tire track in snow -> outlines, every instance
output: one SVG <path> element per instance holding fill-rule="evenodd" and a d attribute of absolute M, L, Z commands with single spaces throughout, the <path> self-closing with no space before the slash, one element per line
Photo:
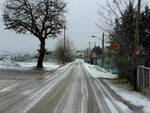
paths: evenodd
<path fill-rule="evenodd" d="M 31 106 L 35 106 L 34 105 L 43 95 L 44 97 L 47 91 L 48 93 L 47 89 L 50 89 L 50 86 L 55 86 L 54 82 L 55 83 L 57 81 L 63 80 L 65 76 L 67 79 L 66 75 L 64 76 L 60 76 L 62 75 L 60 74 L 67 73 L 68 69 L 66 66 L 65 68 L 64 68 L 60 70 L 48 77 L 44 78 L 40 80 L 30 81 L 23 84 L 19 84 L 16 86 L 12 88 L 6 92 L 3 92 L 3 94 L 0 92 L 3 96 L 1 96 L 0 101 L 0 112 L 3 113 L 21 113 L 26 112 L 26 109 L 30 109 Z M 73 65 L 69 65 L 71 69 L 72 66 Z M 28 90 L 30 90 L 31 88 L 31 91 Z M 34 87 L 33 85 L 34 83 Z M 28 91 L 28 94 L 27 92 Z M 37 97 L 38 96 L 40 97 Z"/>
<path fill-rule="evenodd" d="M 102 107 L 101 110 L 103 111 L 104 112 L 103 113 L 107 112 L 105 110 L 108 109 L 110 109 L 110 111 L 108 111 L 108 112 L 113 113 L 118 113 L 116 112 L 121 113 L 133 113 L 133 111 L 129 109 L 126 105 L 120 102 L 119 102 L 113 98 L 113 97 L 105 87 L 102 83 L 95 78 L 94 78 L 88 73 L 84 67 L 83 65 L 84 70 L 85 70 L 87 75 L 89 78 L 90 80 L 91 78 L 91 84 L 93 84 L 94 88 L 94 89 L 97 93 L 98 94 L 96 95 L 101 94 L 101 97 L 100 96 L 99 99 L 100 100 L 100 98 L 102 98 L 104 99 L 106 105 L 103 106 L 107 108 L 104 108 L 104 109 L 104 111 L 102 109 L 103 109 Z M 99 103 L 100 104 L 102 102 L 99 102 Z"/>

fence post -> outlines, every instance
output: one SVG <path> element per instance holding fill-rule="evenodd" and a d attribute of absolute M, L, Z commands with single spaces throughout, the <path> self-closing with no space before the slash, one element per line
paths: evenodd
<path fill-rule="evenodd" d="M 142 87 L 142 91 L 144 94 L 144 68 L 142 66 L 142 77 L 143 81 L 141 82 L 143 82 Z"/>
<path fill-rule="evenodd" d="M 149 70 L 149 91 L 150 89 L 150 68 Z"/>
<path fill-rule="evenodd" d="M 139 79 L 139 65 L 137 68 L 137 81 L 138 91 L 139 89 L 139 84 L 140 86 Z"/>
<path fill-rule="evenodd" d="M 143 74 L 143 90 L 142 88 L 143 93 L 145 93 L 145 89 L 144 84 L 145 81 L 144 80 L 145 76 L 144 78 L 144 68 L 142 68 Z"/>

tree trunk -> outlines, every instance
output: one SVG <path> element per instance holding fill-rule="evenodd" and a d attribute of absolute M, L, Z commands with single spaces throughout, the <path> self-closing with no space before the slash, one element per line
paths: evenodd
<path fill-rule="evenodd" d="M 37 68 L 43 68 L 43 62 L 46 51 L 45 46 L 45 39 L 41 39 L 43 40 L 40 40 L 40 45 L 39 56 L 37 64 Z"/>

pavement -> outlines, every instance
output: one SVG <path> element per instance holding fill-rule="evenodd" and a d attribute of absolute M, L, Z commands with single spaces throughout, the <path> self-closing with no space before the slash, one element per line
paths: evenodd
<path fill-rule="evenodd" d="M 0 113 L 134 113 L 138 113 L 136 108 L 132 109 L 129 105 L 125 103 L 121 100 L 117 99 L 109 88 L 103 80 L 94 78 L 90 75 L 84 66 L 82 60 L 78 60 L 54 71 L 42 73 L 25 71 L 21 70 L 14 71 L 6 70 L 4 71 L 0 70 Z"/>

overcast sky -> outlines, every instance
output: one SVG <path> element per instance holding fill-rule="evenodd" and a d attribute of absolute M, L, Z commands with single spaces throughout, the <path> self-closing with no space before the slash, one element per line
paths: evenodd
<path fill-rule="evenodd" d="M 90 37 L 93 35 L 95 35 L 100 37 L 102 32 L 96 27 L 94 23 L 98 23 L 101 21 L 97 13 L 98 9 L 99 11 L 98 3 L 100 4 L 104 4 L 106 0 L 68 0 L 68 4 L 67 11 L 68 9 L 67 18 L 67 37 L 69 37 L 74 43 L 77 49 L 82 48 L 88 47 L 88 43 L 89 41 L 94 43 L 95 40 Z M 27 52 L 32 52 L 36 51 L 37 48 L 39 48 L 39 42 L 36 38 L 31 35 L 23 35 L 17 34 L 13 31 L 4 30 L 4 26 L 2 20 L 2 16 L 0 16 L 0 50 L 16 51 Z M 55 48 L 56 40 L 58 39 L 48 39 L 47 42 L 47 47 L 49 50 L 53 50 Z M 1 0 L 0 2 L 1 6 L 0 4 L 1 8 L 5 0 Z M 97 40 L 97 46 L 101 42 Z M 2 11 L 1 9 L 0 15 L 2 15 Z"/>
<path fill-rule="evenodd" d="M 82 48 L 84 48 L 88 46 L 88 42 L 92 40 L 90 37 L 92 35 L 100 35 L 101 33 L 98 29 L 94 24 L 96 22 L 98 22 L 98 17 L 97 13 L 98 9 L 98 5 L 97 4 L 99 0 L 69 0 L 68 2 L 67 11 L 68 9 L 67 18 L 67 37 L 69 37 L 74 43 L 77 49 Z M 36 51 L 36 50 L 39 46 L 39 41 L 31 35 L 23 35 L 17 34 L 13 31 L 4 30 L 4 26 L 2 20 L 2 16 L 1 16 L 0 17 L 0 50 L 19 51 L 26 51 L 24 52 L 32 51 Z M 58 39 L 48 39 L 47 42 L 47 49 L 48 47 L 50 51 L 51 50 L 55 48 L 56 40 Z M 2 0 L 0 1 L 1 7 L 5 0 Z M 0 14 L 1 15 L 3 15 L 2 14 L 2 9 Z"/>

